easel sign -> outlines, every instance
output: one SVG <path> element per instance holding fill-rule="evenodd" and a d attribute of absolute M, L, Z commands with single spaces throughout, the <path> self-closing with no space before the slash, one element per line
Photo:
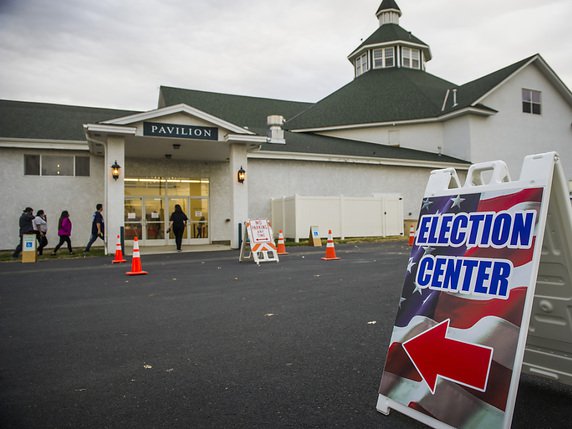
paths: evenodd
<path fill-rule="evenodd" d="M 267 262 L 272 261 L 279 262 L 277 249 L 273 239 L 272 229 L 269 221 L 265 219 L 257 219 L 253 220 L 248 220 L 243 224 L 246 231 L 245 238 L 242 243 L 239 258 L 239 262 L 245 261 L 252 258 L 258 266 L 262 262 Z"/>
<path fill-rule="evenodd" d="M 312 226 L 310 227 L 309 240 L 309 245 L 315 247 L 320 247 L 323 245 L 322 244 L 319 232 L 319 226 Z"/>
<path fill-rule="evenodd" d="M 570 382 L 572 378 L 572 361 L 567 354 L 572 348 L 572 328 L 568 325 L 557 334 L 545 334 L 534 349 L 537 353 L 531 354 L 527 339 L 532 313 L 545 309 L 544 318 L 534 318 L 553 327 L 561 327 L 572 298 L 572 277 L 569 269 L 554 268 L 554 261 L 545 259 L 544 241 L 553 241 L 552 234 L 560 237 L 553 255 L 564 268 L 572 266 L 572 211 L 568 197 L 568 186 L 557 154 L 552 152 L 525 157 L 520 180 L 511 181 L 505 162 L 499 161 L 477 164 L 470 167 L 465 185 L 461 187 L 455 169 L 433 170 L 426 188 L 414 243 L 408 264 L 400 302 L 380 385 L 377 410 L 385 414 L 394 409 L 435 428 L 510 428 L 523 361 L 526 368 L 538 369 L 536 373 Z M 535 298 L 536 283 L 551 283 L 553 287 Z M 545 280 L 538 274 L 544 265 Z M 555 292 L 554 282 L 563 286 Z M 557 308 L 565 295 L 568 299 Z"/>

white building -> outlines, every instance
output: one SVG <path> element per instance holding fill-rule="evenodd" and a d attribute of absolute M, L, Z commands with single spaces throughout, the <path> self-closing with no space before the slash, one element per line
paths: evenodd
<path fill-rule="evenodd" d="M 144 112 L 136 112 L 7 100 L 0 100 L 0 220 L 0 249 L 12 249 L 17 244 L 18 218 L 23 207 L 43 208 L 49 215 L 49 244 L 57 244 L 57 219 L 61 210 L 69 210 L 74 226 L 72 238 L 75 247 L 83 247 L 89 238 L 91 215 L 100 201 L 103 205 L 110 253 L 115 249 L 114 237 L 123 226 L 127 240 L 137 234 L 143 246 L 173 243 L 166 233 L 168 218 L 175 204 L 181 204 L 191 221 L 185 237 L 186 244 L 222 242 L 238 246 L 238 224 L 247 218 L 271 217 L 271 199 L 295 194 L 365 196 L 382 193 L 402 193 L 405 218 L 416 218 L 428 173 L 435 168 L 453 167 L 465 171 L 470 163 L 496 159 L 506 160 L 513 176 L 518 177 L 523 156 L 553 150 L 561 154 L 569 181 L 572 177 L 572 93 L 538 53 L 464 85 L 457 85 L 430 74 L 425 68 L 432 55 L 429 46 L 399 25 L 400 9 L 394 0 L 384 0 L 377 11 L 380 27 L 347 57 L 355 68 L 355 79 L 319 102 L 309 103 L 232 95 L 168 87 L 160 87 L 158 108 Z M 118 179 L 112 177 L 111 164 L 121 165 Z M 246 180 L 239 184 L 236 173 L 241 169 L 246 172 Z"/>

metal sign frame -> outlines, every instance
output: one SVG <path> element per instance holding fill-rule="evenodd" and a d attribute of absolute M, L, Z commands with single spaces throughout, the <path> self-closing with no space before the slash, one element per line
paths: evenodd
<path fill-rule="evenodd" d="M 521 370 L 568 383 L 572 382 L 572 330 L 569 319 L 564 317 L 572 309 L 572 216 L 566 180 L 557 153 L 526 156 L 519 181 L 511 181 L 506 165 L 502 160 L 470 166 L 465 184 L 461 186 L 454 168 L 433 171 L 426 187 L 415 244 L 412 249 L 398 313 L 381 381 L 377 409 L 385 414 L 394 409 L 435 428 L 468 427 L 510 428 Z"/>
<path fill-rule="evenodd" d="M 239 258 L 239 262 L 243 262 L 252 259 L 258 265 L 262 262 L 279 262 L 277 248 L 274 242 L 272 229 L 270 221 L 263 219 L 246 220 L 243 225 L 245 232 L 244 237 L 246 238 L 242 241 Z"/>

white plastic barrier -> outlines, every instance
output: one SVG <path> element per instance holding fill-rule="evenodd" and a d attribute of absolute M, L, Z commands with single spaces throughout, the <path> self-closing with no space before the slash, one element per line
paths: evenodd
<path fill-rule="evenodd" d="M 305 196 L 297 195 L 272 199 L 272 223 L 275 233 L 282 229 L 285 238 L 291 238 L 298 242 L 300 238 L 305 238 L 309 236 L 310 226 L 319 226 L 320 237 L 326 238 L 329 228 L 335 237 L 379 237 L 403 235 L 403 197 L 399 194 L 379 194 L 371 197 L 319 196 Z"/>

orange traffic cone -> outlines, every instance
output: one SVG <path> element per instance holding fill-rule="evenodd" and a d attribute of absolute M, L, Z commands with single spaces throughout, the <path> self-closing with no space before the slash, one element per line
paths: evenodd
<path fill-rule="evenodd" d="M 137 275 L 145 275 L 149 273 L 142 270 L 139 248 L 138 239 L 135 235 L 134 239 L 133 248 L 132 266 L 131 271 L 125 274 L 130 276 Z"/>
<path fill-rule="evenodd" d="M 411 246 L 413 246 L 415 239 L 415 230 L 414 226 L 411 226 L 410 229 L 408 245 Z"/>
<path fill-rule="evenodd" d="M 280 255 L 286 255 L 288 254 L 286 250 L 284 237 L 283 235 L 283 231 L 281 230 L 280 229 L 279 233 L 277 245 L 277 254 Z"/>
<path fill-rule="evenodd" d="M 123 257 L 122 250 L 121 246 L 120 235 L 117 235 L 117 241 L 116 245 L 115 258 L 112 262 L 114 264 L 119 263 L 123 263 L 128 262 Z"/>
<path fill-rule="evenodd" d="M 325 257 L 320 258 L 323 260 L 329 261 L 330 260 L 339 260 L 340 258 L 336 256 L 335 248 L 331 230 L 328 231 L 328 236 Z"/>

